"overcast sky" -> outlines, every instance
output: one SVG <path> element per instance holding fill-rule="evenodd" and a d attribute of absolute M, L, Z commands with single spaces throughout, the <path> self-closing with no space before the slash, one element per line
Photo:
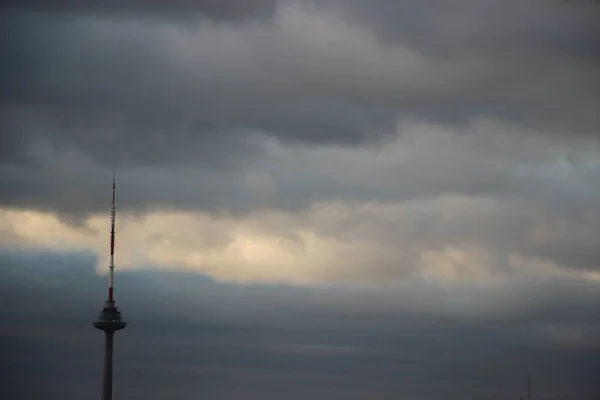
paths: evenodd
<path fill-rule="evenodd" d="M 0 265 L 6 276 L 0 282 L 5 305 L 1 318 L 2 375 L 9 382 L 7 399 L 77 399 L 99 397 L 103 336 L 90 325 L 105 299 L 111 173 L 117 170 L 117 303 L 130 325 L 116 336 L 115 399 L 245 399 L 515 399 L 526 394 L 527 375 L 532 375 L 536 399 L 600 399 L 600 339 L 600 5 L 595 1 L 523 0 L 288 0 L 132 0 L 92 2 L 69 0 L 8 0 L 0 8 Z"/>

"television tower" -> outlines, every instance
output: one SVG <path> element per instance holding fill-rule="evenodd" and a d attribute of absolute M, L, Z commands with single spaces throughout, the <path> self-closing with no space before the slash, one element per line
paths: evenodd
<path fill-rule="evenodd" d="M 115 174 L 113 171 L 112 197 L 111 216 L 110 245 L 109 281 L 108 290 L 108 298 L 105 302 L 103 308 L 96 319 L 93 323 L 94 327 L 105 332 L 105 342 L 104 365 L 102 395 L 102 400 L 112 400 L 113 357 L 113 346 L 114 332 L 122 329 L 126 327 L 126 322 L 122 319 L 121 314 L 115 304 L 114 295 L 114 260 L 116 208 L 115 205 Z"/>

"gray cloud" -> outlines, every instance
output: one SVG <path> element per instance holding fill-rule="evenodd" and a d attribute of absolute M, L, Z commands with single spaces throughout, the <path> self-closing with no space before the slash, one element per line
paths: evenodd
<path fill-rule="evenodd" d="M 139 22 L 129 19 L 112 21 L 107 17 L 73 17 L 69 14 L 48 18 L 46 14 L 6 13 L 8 31 L 2 46 L 8 60 L 3 74 L 4 110 L 7 120 L 18 121 L 8 133 L 7 138 L 24 135 L 30 139 L 42 135 L 61 145 L 73 145 L 92 155 L 95 160 L 113 162 L 157 163 L 163 160 L 204 160 L 202 148 L 218 146 L 220 136 L 232 130 L 264 130 L 292 140 L 326 142 L 342 140 L 351 142 L 362 141 L 367 132 L 393 120 L 389 114 L 362 108 L 343 101 L 331 101 L 321 96 L 297 96 L 293 93 L 301 88 L 302 83 L 290 81 L 291 66 L 283 65 L 283 85 L 269 84 L 269 76 L 279 67 L 267 61 L 270 52 L 284 51 L 291 44 L 291 52 L 307 50 L 275 37 L 277 30 L 268 26 L 244 25 L 229 32 L 227 27 L 205 21 L 181 30 L 176 20 Z M 172 46 L 179 35 L 184 41 L 180 51 Z M 115 154 L 110 151 L 117 142 L 121 150 Z M 257 56 L 246 57 L 244 47 Z M 200 40 L 198 48 L 194 42 L 196 35 Z M 192 148 L 188 155 L 181 151 Z M 277 57 L 284 60 L 286 53 Z"/>
<path fill-rule="evenodd" d="M 511 191 L 540 193 L 540 178 L 533 184 L 475 154 L 483 151 L 510 161 L 512 152 L 520 154 L 519 163 L 537 161 L 546 144 L 528 145 L 525 136 L 569 132 L 569 141 L 585 131 L 595 136 L 598 72 L 594 49 L 595 27 L 578 11 L 568 11 L 549 3 L 513 4 L 499 9 L 487 1 L 451 9 L 436 4 L 403 5 L 381 2 L 371 8 L 360 2 L 348 2 L 343 13 L 330 4 L 321 10 L 282 4 L 271 19 L 223 24 L 206 19 L 117 17 L 116 11 L 105 14 L 62 13 L 4 10 L 0 47 L 6 59 L 0 75 L 2 142 L 2 203 L 41 208 L 82 215 L 101 208 L 99 189 L 106 176 L 98 168 L 135 169 L 137 186 L 123 206 L 140 208 L 151 204 L 175 207 L 222 208 L 235 211 L 255 207 L 298 208 L 318 198 L 345 197 L 393 200 L 433 195 L 449 191 L 471 194 Z M 400 166 L 405 184 L 397 191 L 391 177 L 375 186 L 368 182 L 339 183 L 338 177 L 319 173 L 323 163 L 283 174 L 265 164 L 264 137 L 275 137 L 287 146 L 294 144 L 361 146 L 372 144 L 383 146 L 396 136 L 395 121 L 422 121 L 467 131 L 471 139 L 459 143 L 465 149 L 437 149 Z M 509 146 L 479 148 L 479 129 L 465 128 L 486 116 L 499 123 L 498 132 L 515 131 Z M 275 194 L 249 194 L 245 182 L 246 170 L 267 169 L 266 175 L 278 174 Z M 192 164 L 199 166 L 191 180 L 175 177 Z M 500 11 L 506 16 L 501 24 L 481 22 Z M 72 200 L 62 194 L 76 185 L 82 189 Z M 157 169 L 168 165 L 173 173 L 157 174 Z M 357 176 L 372 172 L 353 167 Z M 553 149 L 555 162 L 562 150 Z M 438 169 L 438 179 L 429 172 Z M 307 168 L 312 174 L 301 177 Z"/>
<path fill-rule="evenodd" d="M 592 151 L 577 146 L 566 147 L 531 136 L 527 139 L 484 125 L 459 134 L 433 127 L 406 128 L 399 141 L 388 143 L 383 149 L 321 148 L 290 148 L 284 145 L 258 140 L 252 146 L 263 158 L 253 160 L 243 169 L 214 168 L 209 170 L 191 166 L 126 169 L 118 174 L 118 197 L 119 213 L 140 215 L 152 211 L 206 209 L 226 219 L 232 210 L 237 220 L 198 223 L 193 230 L 187 231 L 184 248 L 187 252 L 214 249 L 213 241 L 220 250 L 231 244 L 237 227 L 248 225 L 254 230 L 300 250 L 306 246 L 300 232 L 311 232 L 323 241 L 331 240 L 340 245 L 361 244 L 366 258 L 341 271 L 326 263 L 331 270 L 321 277 L 373 281 L 401 278 L 418 268 L 425 253 L 432 252 L 430 262 L 447 263 L 452 251 L 466 251 L 474 256 L 463 265 L 467 280 L 471 266 L 496 275 L 522 275 L 520 263 L 550 262 L 575 271 L 596 271 L 598 267 L 599 193 L 595 184 L 599 172 Z M 55 152 L 50 148 L 39 168 L 43 175 L 30 168 L 12 181 L 5 199 L 15 207 L 27 207 L 58 211 L 67 222 L 83 224 L 90 211 L 105 212 L 109 198 L 110 171 L 101 171 L 81 153 Z M 285 216 L 256 213 L 264 209 L 284 210 Z M 148 236 L 153 228 L 149 226 L 131 236 Z M 167 238 L 174 232 L 161 229 L 161 235 Z M 549 266 L 538 269 L 536 274 L 546 274 Z M 514 256 L 525 257 L 527 261 L 514 261 Z M 44 175 L 53 179 L 41 181 Z"/>
<path fill-rule="evenodd" d="M 22 8 L 46 11 L 65 12 L 124 14 L 134 13 L 160 17 L 165 15 L 182 17 L 197 13 L 221 20 L 236 20 L 271 15 L 275 6 L 276 0 L 255 0 L 251 1 L 235 0 L 183 0 L 167 1 L 161 0 L 141 1 L 137 0 L 117 1 L 111 0 L 100 2 L 84 2 L 73 0 L 56 0 L 48 1 L 26 0 L 9 0 L 2 3 L 2 7 L 13 8 Z"/>
<path fill-rule="evenodd" d="M 446 119 L 469 119 L 478 114 L 493 116 L 503 120 L 531 126 L 544 131 L 573 131 L 583 129 L 594 135 L 597 122 L 591 110 L 597 102 L 599 33 L 597 28 L 598 6 L 590 2 L 587 7 L 578 7 L 575 3 L 544 1 L 520 2 L 469 1 L 441 2 L 436 0 L 413 3 L 384 1 L 366 3 L 355 1 L 359 11 L 352 14 L 357 20 L 365 22 L 387 40 L 400 40 L 431 56 L 439 67 L 440 76 L 451 70 L 464 71 L 465 75 L 444 87 L 448 91 L 438 91 L 433 85 L 427 93 L 432 95 L 432 102 L 427 106 L 417 103 L 426 114 L 430 110 Z"/>
<path fill-rule="evenodd" d="M 489 1 L 442 7 L 438 4 L 401 5 L 383 1 L 376 3 L 350 2 L 344 15 L 330 5 L 315 9 L 281 4 L 271 21 L 223 25 L 204 20 L 118 18 L 113 15 L 4 12 L 6 34 L 1 45 L 7 60 L 2 74 L 3 120 L 12 121 L 5 138 L 47 136 L 58 144 L 76 146 L 100 161 L 115 163 L 155 163 L 164 160 L 204 160 L 197 150 L 215 145 L 224 131 L 260 130 L 287 140 L 315 143 L 364 143 L 391 131 L 396 117 L 463 125 L 485 116 L 544 131 L 596 134 L 599 79 L 596 51 L 598 33 L 591 21 L 579 12 L 569 12 L 549 2 L 514 2 L 500 7 Z M 371 34 L 388 26 L 393 32 L 380 41 Z M 118 153 L 108 150 L 115 142 L 120 144 Z M 241 3 L 227 8 L 244 10 Z"/>
<path fill-rule="evenodd" d="M 116 165 L 190 162 L 211 163 L 218 159 L 225 164 L 238 158 L 240 144 L 230 138 L 232 130 L 237 138 L 249 131 L 264 131 L 290 142 L 363 144 L 393 134 L 396 117 L 463 125 L 485 116 L 546 131 L 595 133 L 598 80 L 598 62 L 593 57 L 597 30 L 579 13 L 569 13 L 549 3 L 536 2 L 526 6 L 515 2 L 499 9 L 488 1 L 461 6 L 452 11 L 438 4 L 400 5 L 383 1 L 372 7 L 360 2 L 349 2 L 345 16 L 328 6 L 320 11 L 282 4 L 271 21 L 223 25 L 204 20 L 118 18 L 111 15 L 3 11 L 3 38 L 0 47 L 6 59 L 1 76 L 3 139 L 4 156 L 23 161 L 27 148 L 42 137 L 60 146 L 72 146 L 86 153 L 97 163 Z M 414 27 L 423 31 L 398 31 L 381 42 L 370 34 L 386 27 Z M 506 15 L 501 25 L 481 22 L 501 11 Z M 225 2 L 222 7 L 243 12 L 245 5 Z"/>

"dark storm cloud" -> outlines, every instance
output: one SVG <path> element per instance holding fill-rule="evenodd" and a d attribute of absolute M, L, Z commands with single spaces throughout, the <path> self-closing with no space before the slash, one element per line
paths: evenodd
<path fill-rule="evenodd" d="M 594 375 L 599 366 L 596 319 L 599 292 L 597 288 L 581 281 L 561 282 L 559 278 L 531 283 L 511 293 L 498 291 L 515 302 L 508 313 L 498 313 L 488 301 L 496 295 L 471 293 L 485 300 L 476 317 L 468 317 L 463 303 L 453 315 L 434 305 L 429 311 L 409 305 L 411 294 L 403 302 L 385 303 L 386 296 L 395 294 L 383 290 L 366 296 L 348 289 L 328 291 L 263 286 L 241 287 L 218 284 L 196 275 L 141 272 L 120 272 L 117 277 L 117 300 L 130 325 L 116 336 L 115 392 L 121 397 L 185 399 L 198 396 L 208 399 L 263 398 L 268 399 L 285 398 L 370 399 L 405 398 L 409 399 L 462 398 L 469 395 L 497 399 L 522 395 L 528 374 L 533 374 L 535 394 L 540 397 L 592 399 L 599 389 Z M 11 381 L 6 398 L 49 399 L 69 397 L 88 397 L 100 389 L 102 337 L 91 325 L 105 292 L 105 280 L 92 274 L 93 256 L 2 251 L 0 262 L 6 277 L 0 287 L 16 307 L 2 308 L 2 348 Z M 543 296 L 550 289 L 558 296 Z"/>
<path fill-rule="evenodd" d="M 550 2 L 512 2 L 500 5 L 491 1 L 459 3 L 443 6 L 438 2 L 403 3 L 380 1 L 346 3 L 346 15 L 327 6 L 309 12 L 298 6 L 282 5 L 275 19 L 285 28 L 305 30 L 312 35 L 309 19 L 348 15 L 348 27 L 360 33 L 336 32 L 335 20 L 316 42 L 296 43 L 273 27 L 271 22 L 235 24 L 227 28 L 202 21 L 198 30 L 184 20 L 112 19 L 108 16 L 6 12 L 1 50 L 6 59 L 2 73 L 3 119 L 15 121 L 5 135 L 12 144 L 18 136 L 35 137 L 34 132 L 82 149 L 98 160 L 107 160 L 108 144 L 120 143 L 121 153 L 110 157 L 108 161 L 146 163 L 172 159 L 178 153 L 180 160 L 202 159 L 180 151 L 218 141 L 215 136 L 231 130 L 261 130 L 285 139 L 314 143 L 362 143 L 392 130 L 395 116 L 464 125 L 480 117 L 490 117 L 547 131 L 596 133 L 599 85 L 598 62 L 598 29 L 581 13 L 564 10 Z M 369 49 L 359 42 L 372 32 L 384 30 L 391 43 L 369 42 Z M 415 68 L 397 63 L 415 57 L 411 53 L 394 57 L 402 45 L 424 59 Z M 326 58 L 314 47 L 332 40 L 330 53 Z M 248 1 L 228 6 L 226 1 L 222 7 L 243 10 Z M 212 137 L 208 143 L 199 140 L 205 136 Z M 194 45 L 194 33 L 201 46 Z"/>
<path fill-rule="evenodd" d="M 572 134 L 580 130 L 597 135 L 598 118 L 594 110 L 599 103 L 598 91 L 600 83 L 600 30 L 597 23 L 600 13 L 600 5 L 589 2 L 584 8 L 574 2 L 534 1 L 445 1 L 397 2 L 382 0 L 367 2 L 350 0 L 349 12 L 355 20 L 368 25 L 386 41 L 406 43 L 431 57 L 437 63 L 440 76 L 444 76 L 453 69 L 464 70 L 468 75 L 445 85 L 431 85 L 427 94 L 405 99 L 410 113 L 447 122 L 469 121 L 474 115 L 487 115 L 517 124 L 529 125 L 544 131 L 558 131 L 564 134 Z"/>
<path fill-rule="evenodd" d="M 64 12 L 46 13 L 43 7 L 3 8 L 0 41 L 0 125 L 1 187 L 0 202 L 8 206 L 53 210 L 81 221 L 89 211 L 105 210 L 104 189 L 111 168 L 118 168 L 125 188 L 119 206 L 144 212 L 152 207 L 244 211 L 262 207 L 298 209 L 324 198 L 395 202 L 452 193 L 551 199 L 589 207 L 597 198 L 597 192 L 582 187 L 597 178 L 597 167 L 576 187 L 552 177 L 523 177 L 521 167 L 539 163 L 542 169 L 560 161 L 560 147 L 547 157 L 545 143 L 530 145 L 525 137 L 569 135 L 562 143 L 578 140 L 586 146 L 598 133 L 598 29 L 593 20 L 594 13 L 552 2 L 432 2 L 351 1 L 325 2 L 306 8 L 303 2 L 281 2 L 269 18 L 222 23 L 202 18 L 179 18 L 169 14 L 159 19 L 120 11 L 135 10 L 135 3 L 106 3 L 106 13 L 89 12 L 68 2 L 44 3 Z M 315 150 L 339 145 L 358 148 L 386 143 L 396 135 L 396 118 L 465 131 L 468 140 L 427 149 L 389 170 L 353 167 L 359 157 L 335 160 L 344 167 L 333 167 L 326 154 L 312 164 L 310 157 L 302 164 L 290 153 L 274 162 L 264 147 L 265 137 L 275 138 L 286 146 L 304 144 Z M 482 148 L 469 144 L 483 133 L 463 126 L 486 117 L 514 137 L 507 144 Z M 245 15 L 250 3 L 272 8 L 267 2 L 194 2 L 201 15 Z M 248 183 L 248 176 L 256 172 L 270 189 Z M 356 179 L 343 181 L 345 171 L 352 172 Z M 165 3 L 176 10 L 184 3 Z"/>
<path fill-rule="evenodd" d="M 62 146 L 74 146 L 88 153 L 98 162 L 148 164 L 192 160 L 208 162 L 202 149 L 218 147 L 222 136 L 232 131 L 265 131 L 293 141 L 324 143 L 366 141 L 367 132 L 375 134 L 385 126 L 391 126 L 392 118 L 388 112 L 356 106 L 341 99 L 332 101 L 326 97 L 297 94 L 294 83 L 285 83 L 281 88 L 259 81 L 268 77 L 254 74 L 251 70 L 261 65 L 236 66 L 252 61 L 231 51 L 237 47 L 225 51 L 225 59 L 219 60 L 219 40 L 227 40 L 227 32 L 219 34 L 200 49 L 195 49 L 192 42 L 195 26 L 187 31 L 185 21 L 178 27 L 177 20 L 166 23 L 129 20 L 117 21 L 62 15 L 8 13 L 4 15 L 6 33 L 0 45 L 7 61 L 2 68 L 3 120 L 12 123 L 2 139 L 11 143 L 24 136 L 23 142 L 43 136 Z M 189 54 L 169 53 L 180 28 L 185 46 L 190 45 Z M 249 44 L 258 48 L 249 51 L 261 51 L 261 31 Z M 198 38 L 202 40 L 205 24 L 210 34 L 212 24 L 205 21 L 199 25 Z M 209 52 L 204 59 L 195 59 L 199 50 Z M 192 57 L 188 66 L 178 57 Z M 228 148 L 216 153 L 226 158 Z M 236 149 L 232 148 L 230 158 L 237 158 Z M 273 51 L 284 44 L 275 42 Z M 258 60 L 270 54 L 256 54 Z"/>

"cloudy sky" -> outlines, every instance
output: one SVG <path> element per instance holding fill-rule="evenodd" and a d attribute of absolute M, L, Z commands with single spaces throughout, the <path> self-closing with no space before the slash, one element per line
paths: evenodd
<path fill-rule="evenodd" d="M 130 324 L 116 338 L 115 399 L 240 399 L 516 399 L 526 394 L 527 376 L 531 374 L 536 399 L 600 399 L 600 340 L 600 4 L 594 1 L 526 0 L 158 0 L 144 1 L 7 0 L 0 7 L 0 261 L 3 274 L 0 348 L 7 399 L 80 399 L 100 396 L 102 335 L 90 325 L 105 297 L 111 176 L 117 170 L 117 302 Z"/>

